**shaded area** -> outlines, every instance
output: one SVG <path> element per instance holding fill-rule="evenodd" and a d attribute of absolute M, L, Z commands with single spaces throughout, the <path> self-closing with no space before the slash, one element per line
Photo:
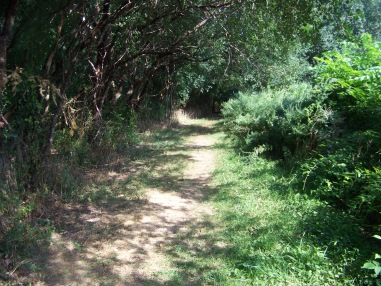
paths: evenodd
<path fill-rule="evenodd" d="M 49 248 L 44 249 L 25 266 L 20 268 L 19 275 L 25 277 L 24 282 L 39 282 L 48 285 L 67 285 L 73 283 L 84 285 L 168 285 L 189 285 L 201 283 L 202 277 L 197 271 L 211 269 L 211 267 L 193 265 L 193 261 L 181 258 L 180 249 L 201 257 L 219 251 L 225 247 L 207 235 L 205 230 L 215 228 L 211 220 L 212 208 L 203 203 L 216 192 L 209 184 L 214 164 L 214 139 L 203 138 L 216 131 L 213 122 L 207 126 L 187 125 L 170 130 L 164 130 L 154 135 L 152 140 L 147 143 L 128 150 L 130 156 L 120 157 L 117 161 L 98 166 L 92 170 L 82 174 L 89 183 L 79 193 L 80 200 L 76 203 L 66 204 L 58 203 L 52 207 L 51 211 L 56 230 Z"/>
<path fill-rule="evenodd" d="M 113 209 L 89 209 L 69 210 L 65 215 L 61 233 L 54 236 L 55 241 L 51 252 L 38 262 L 42 265 L 49 265 L 44 271 L 48 285 L 56 284 L 58 280 L 68 284 L 73 281 L 84 284 L 91 284 L 91 280 L 82 280 L 89 276 L 99 280 L 106 279 L 115 284 L 124 283 L 132 283 L 136 277 L 146 276 L 146 272 L 140 272 L 139 269 L 144 270 L 147 260 L 156 259 L 159 264 L 168 263 L 156 257 L 154 253 L 167 246 L 171 247 L 177 239 L 176 235 L 195 223 L 198 218 L 187 213 L 192 210 L 193 198 L 181 198 L 159 191 L 152 191 L 147 199 L 128 202 L 122 201 L 117 208 L 113 205 Z M 196 222 L 199 228 L 209 225 L 208 220 Z M 159 269 L 165 265 L 158 265 Z"/>

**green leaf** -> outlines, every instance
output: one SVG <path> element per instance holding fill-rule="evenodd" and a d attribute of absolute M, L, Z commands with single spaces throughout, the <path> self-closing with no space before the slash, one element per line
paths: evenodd
<path fill-rule="evenodd" d="M 368 262 L 366 263 L 361 267 L 364 269 L 374 270 L 377 266 L 377 265 L 372 262 Z"/>
<path fill-rule="evenodd" d="M 375 272 L 375 276 L 377 277 L 381 272 L 381 266 L 377 266 L 377 268 L 376 266 L 374 270 Z"/>
<path fill-rule="evenodd" d="M 374 235 L 373 237 L 377 239 L 380 239 L 381 241 L 381 236 L 379 235 Z"/>

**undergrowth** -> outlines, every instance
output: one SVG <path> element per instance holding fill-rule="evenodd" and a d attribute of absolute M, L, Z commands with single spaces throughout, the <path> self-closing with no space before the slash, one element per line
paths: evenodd
<path fill-rule="evenodd" d="M 215 195 L 215 205 L 219 212 L 218 221 L 224 227 L 220 236 L 229 247 L 223 258 L 227 266 L 215 269 L 213 275 L 205 276 L 209 284 L 216 285 L 373 285 L 369 273 L 361 268 L 377 247 L 376 240 L 366 235 L 357 219 L 332 207 L 327 203 L 301 194 L 294 186 L 292 178 L 285 174 L 278 161 L 263 158 L 255 154 L 244 157 L 232 151 L 228 151 L 220 160 L 219 166 L 215 174 L 215 183 L 220 191 Z"/>

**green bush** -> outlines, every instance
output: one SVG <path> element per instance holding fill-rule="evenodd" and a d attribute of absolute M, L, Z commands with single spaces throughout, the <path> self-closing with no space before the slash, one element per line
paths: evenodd
<path fill-rule="evenodd" d="M 303 174 L 303 189 L 319 198 L 366 219 L 367 223 L 377 225 L 381 223 L 381 135 L 381 107 L 379 103 L 381 98 L 381 78 L 379 74 L 381 63 L 381 44 L 373 42 L 370 36 L 365 34 L 360 43 L 345 43 L 340 51 L 333 51 L 324 54 L 324 58 L 318 59 L 319 63 L 317 67 L 317 80 L 321 87 L 328 97 L 328 103 L 340 119 L 338 126 L 328 126 L 327 130 L 330 135 L 325 139 L 308 160 L 301 164 L 301 170 Z"/>
<path fill-rule="evenodd" d="M 379 149 L 381 138 L 379 134 L 370 132 L 357 132 L 342 137 L 326 141 L 317 148 L 315 155 L 303 162 L 300 169 L 302 173 L 303 189 L 308 191 L 312 195 L 330 203 L 341 209 L 349 211 L 358 216 L 364 217 L 368 222 L 375 223 L 380 223 L 381 207 L 381 173 L 379 164 L 380 156 L 377 152 Z"/>
<path fill-rule="evenodd" d="M 224 104 L 222 112 L 224 116 L 226 130 L 236 138 L 241 148 L 252 152 L 259 145 L 264 150 L 269 150 L 278 158 L 297 158 L 299 178 L 302 191 L 331 204 L 362 219 L 373 227 L 379 226 L 381 222 L 381 112 L 381 77 L 379 73 L 381 65 L 381 44 L 373 42 L 369 35 L 364 35 L 360 43 L 345 43 L 340 51 L 326 52 L 323 58 L 319 58 L 316 68 L 317 84 L 315 88 L 307 84 L 301 83 L 292 85 L 288 88 L 274 91 L 268 90 L 264 92 L 240 93 L 238 97 Z"/>
<path fill-rule="evenodd" d="M 238 97 L 229 101 L 223 105 L 222 113 L 225 118 L 224 122 L 227 132 L 233 135 L 237 140 L 241 147 L 251 151 L 253 147 L 263 145 L 268 145 L 275 156 L 281 157 L 311 149 L 317 144 L 318 137 L 322 135 L 321 129 L 333 119 L 332 113 L 328 112 L 325 108 L 323 103 L 324 97 L 319 95 L 314 92 L 311 85 L 304 83 L 300 83 L 289 86 L 289 88 L 276 91 L 269 90 L 264 92 L 240 93 Z"/>
<path fill-rule="evenodd" d="M 377 284 L 375 285 L 380 285 L 381 283 L 381 255 L 377 253 L 376 253 L 374 257 L 374 260 L 366 262 L 363 266 L 363 267 L 361 268 L 366 269 L 373 271 L 375 273 L 371 276 L 377 280 L 375 280 Z M 377 235 L 372 236 L 377 239 L 381 240 L 381 236 Z"/>
<path fill-rule="evenodd" d="M 134 145 L 140 141 L 137 134 L 137 126 L 138 122 L 137 115 L 133 109 L 122 112 L 113 111 L 109 114 L 103 138 L 105 144 L 112 146 L 113 149 L 119 150 L 124 147 L 130 145 Z"/>
<path fill-rule="evenodd" d="M 0 258 L 13 259 L 29 255 L 40 245 L 49 241 L 52 233 L 54 229 L 49 219 L 40 218 L 36 219 L 36 214 L 41 214 L 41 201 L 43 201 L 41 194 L 36 194 L 26 197 L 25 193 L 13 192 L 12 193 L 8 192 L 4 189 L 0 189 Z M 0 264 L 0 274 L 2 269 Z"/>
<path fill-rule="evenodd" d="M 317 74 L 317 82 L 321 85 L 323 90 L 328 93 L 331 106 L 340 112 L 346 119 L 346 128 L 354 130 L 376 130 L 380 131 L 381 108 L 379 103 L 381 99 L 381 43 L 373 42 L 370 34 L 364 34 L 360 43 L 344 43 L 341 51 L 333 51 L 325 53 L 323 58 L 317 58 L 319 63 L 316 68 Z"/>

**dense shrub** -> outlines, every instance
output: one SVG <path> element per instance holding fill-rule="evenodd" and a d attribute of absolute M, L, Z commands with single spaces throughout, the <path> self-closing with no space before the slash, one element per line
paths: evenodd
<path fill-rule="evenodd" d="M 333 114 L 326 109 L 323 104 L 324 96 L 321 96 L 314 92 L 311 85 L 304 83 L 300 83 L 289 86 L 289 88 L 275 91 L 269 90 L 264 92 L 240 93 L 238 97 L 229 101 L 223 105 L 222 113 L 225 118 L 225 126 L 229 134 L 233 134 L 241 146 L 248 150 L 256 146 L 267 145 L 275 156 L 281 157 L 312 148 L 316 145 L 318 137 L 323 135 L 322 129 L 328 123 L 333 120 Z"/>
<path fill-rule="evenodd" d="M 302 83 L 292 85 L 288 88 L 274 91 L 270 90 L 258 93 L 240 93 L 238 97 L 224 104 L 222 112 L 225 117 L 225 126 L 228 132 L 236 138 L 242 148 L 249 152 L 259 145 L 265 150 L 271 150 L 271 154 L 279 158 L 293 157 L 298 159 L 300 167 L 298 171 L 301 185 L 300 189 L 339 208 L 364 219 L 373 225 L 379 225 L 381 221 L 381 124 L 381 107 L 379 103 L 381 98 L 381 77 L 379 73 L 381 65 L 381 44 L 373 42 L 369 35 L 363 35 L 361 43 L 344 43 L 341 51 L 326 52 L 323 58 L 319 58 L 316 68 L 317 84 L 315 88 L 310 85 Z"/>
<path fill-rule="evenodd" d="M 300 169 L 302 173 L 301 178 L 303 178 L 303 189 L 308 191 L 312 195 L 326 201 L 336 206 L 341 209 L 349 211 L 358 216 L 364 217 L 370 223 L 380 223 L 381 198 L 380 194 L 381 180 L 381 174 L 379 162 L 380 158 L 379 149 L 381 138 L 380 134 L 372 132 L 356 132 L 333 140 L 328 140 L 319 146 L 312 157 L 303 162 Z"/>
<path fill-rule="evenodd" d="M 369 35 L 363 35 L 361 43 L 345 43 L 340 51 L 334 51 L 326 53 L 323 58 L 318 59 L 317 72 L 317 80 L 321 87 L 327 94 L 330 105 L 342 120 L 340 124 L 340 132 L 330 132 L 334 135 L 325 139 L 316 151 L 312 157 L 302 164 L 302 169 L 304 173 L 304 188 L 316 196 L 349 211 L 366 218 L 367 222 L 374 224 L 381 224 L 381 151 L 381 109 L 380 105 L 381 93 L 381 78 L 379 74 L 381 63 L 381 43 L 374 43 Z M 332 125 L 328 128 L 333 130 Z"/>

